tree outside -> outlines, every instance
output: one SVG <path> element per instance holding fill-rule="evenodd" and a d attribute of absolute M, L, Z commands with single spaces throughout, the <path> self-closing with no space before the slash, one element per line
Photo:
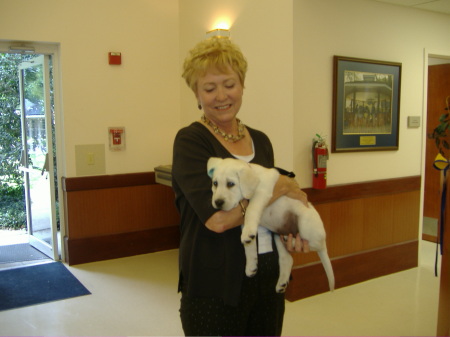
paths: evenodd
<path fill-rule="evenodd" d="M 0 54 L 0 229 L 17 229 L 26 228 L 26 214 L 24 198 L 24 194 L 23 173 L 18 169 L 19 165 L 22 147 L 21 142 L 21 126 L 18 66 L 21 62 L 33 58 L 33 55 L 11 54 Z"/>

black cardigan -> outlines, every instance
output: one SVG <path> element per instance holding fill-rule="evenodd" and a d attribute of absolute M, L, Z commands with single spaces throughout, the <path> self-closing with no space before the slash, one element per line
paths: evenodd
<path fill-rule="evenodd" d="M 174 143 L 172 169 L 172 185 L 176 196 L 175 203 L 181 217 L 181 239 L 179 253 L 179 289 L 189 296 L 200 297 L 221 297 L 227 305 L 238 305 L 242 280 L 245 274 L 245 252 L 240 240 L 241 228 L 237 227 L 220 234 L 211 231 L 205 227 L 205 223 L 217 210 L 212 207 L 211 202 L 212 195 L 211 188 L 211 180 L 207 174 L 207 162 L 210 157 L 233 157 L 210 132 L 205 126 L 198 122 L 194 122 L 189 126 L 182 129 L 177 133 Z M 255 150 L 255 156 L 251 162 L 267 167 L 274 167 L 274 162 L 273 148 L 269 139 L 263 132 L 247 127 L 252 138 Z"/>

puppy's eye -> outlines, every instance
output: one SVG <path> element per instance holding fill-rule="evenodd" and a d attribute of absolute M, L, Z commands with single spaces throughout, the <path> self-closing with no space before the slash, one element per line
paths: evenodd
<path fill-rule="evenodd" d="M 236 185 L 234 184 L 236 183 L 231 182 L 227 182 L 227 187 L 230 188 Z"/>
<path fill-rule="evenodd" d="M 214 181 L 213 184 L 213 186 L 217 187 L 218 185 L 217 181 Z"/>

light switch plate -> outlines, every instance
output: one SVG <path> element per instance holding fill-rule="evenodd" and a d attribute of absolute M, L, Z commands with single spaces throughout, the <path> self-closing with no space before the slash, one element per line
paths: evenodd
<path fill-rule="evenodd" d="M 420 127 L 421 121 L 421 120 L 420 116 L 408 116 L 408 128 L 416 128 Z"/>
<path fill-rule="evenodd" d="M 106 174 L 105 159 L 105 144 L 92 144 L 90 145 L 75 145 L 76 173 L 77 176 L 85 176 L 102 175 Z"/>

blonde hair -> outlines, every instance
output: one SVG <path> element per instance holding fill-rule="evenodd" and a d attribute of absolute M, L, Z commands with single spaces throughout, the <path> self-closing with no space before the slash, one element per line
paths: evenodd
<path fill-rule="evenodd" d="M 198 43 L 189 53 L 184 62 L 182 76 L 185 80 L 188 86 L 196 93 L 197 91 L 197 82 L 198 78 L 206 74 L 209 69 L 215 68 L 224 73 L 228 73 L 229 71 L 228 66 L 238 75 L 242 86 L 244 86 L 246 71 L 247 71 L 247 62 L 239 47 L 231 42 L 228 38 L 218 37 L 212 37 Z"/>

